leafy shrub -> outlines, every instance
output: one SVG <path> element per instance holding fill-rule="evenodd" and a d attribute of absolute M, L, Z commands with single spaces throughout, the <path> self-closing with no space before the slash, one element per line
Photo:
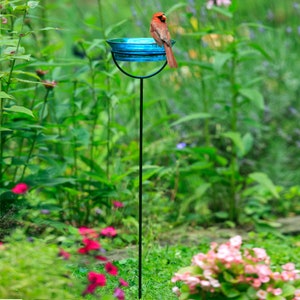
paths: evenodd
<path fill-rule="evenodd" d="M 43 240 L 37 239 L 32 240 L 27 238 L 21 233 L 17 232 L 3 244 L 0 247 L 0 298 L 33 299 L 49 300 L 74 299 L 74 292 L 78 292 L 78 288 L 71 279 L 71 275 L 66 266 L 66 262 L 58 258 L 59 249 L 56 245 L 47 243 Z"/>

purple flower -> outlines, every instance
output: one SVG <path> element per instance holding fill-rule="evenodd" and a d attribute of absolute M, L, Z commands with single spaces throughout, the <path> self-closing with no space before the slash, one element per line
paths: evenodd
<path fill-rule="evenodd" d="M 181 142 L 177 144 L 176 147 L 178 150 L 184 149 L 187 145 L 186 143 L 182 142 Z"/>

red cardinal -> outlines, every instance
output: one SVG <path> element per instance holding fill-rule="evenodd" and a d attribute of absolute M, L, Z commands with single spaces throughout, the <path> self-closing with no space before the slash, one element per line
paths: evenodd
<path fill-rule="evenodd" d="M 162 12 L 158 12 L 153 15 L 150 26 L 150 32 L 152 36 L 155 40 L 158 45 L 160 46 L 164 46 L 168 63 L 171 68 L 177 68 L 177 63 L 172 50 L 172 47 L 170 34 L 167 27 L 166 20 L 167 19 L 164 13 Z"/>

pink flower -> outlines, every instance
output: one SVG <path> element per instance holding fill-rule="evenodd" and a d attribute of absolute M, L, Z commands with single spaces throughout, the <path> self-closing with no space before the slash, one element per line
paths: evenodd
<path fill-rule="evenodd" d="M 86 238 L 84 238 L 83 241 L 83 243 L 85 246 L 79 249 L 78 248 L 78 253 L 83 254 L 85 254 L 89 252 L 90 251 L 95 250 L 99 250 L 101 247 L 101 245 L 96 241 Z"/>
<path fill-rule="evenodd" d="M 258 290 L 256 294 L 259 298 L 260 299 L 266 299 L 267 298 L 267 294 L 268 294 L 266 291 L 262 290 Z"/>
<path fill-rule="evenodd" d="M 254 253 L 256 257 L 259 261 L 268 261 L 269 259 L 269 257 L 268 257 L 266 252 L 265 249 L 259 248 L 253 248 Z"/>
<path fill-rule="evenodd" d="M 227 6 L 231 5 L 231 0 L 209 0 L 207 3 L 206 7 L 209 9 L 211 9 L 214 5 L 219 6 Z"/>
<path fill-rule="evenodd" d="M 172 292 L 177 296 L 180 297 L 181 293 L 179 288 L 176 286 L 172 288 Z"/>
<path fill-rule="evenodd" d="M 108 262 L 105 264 L 105 268 L 106 272 L 113 276 L 116 276 L 118 273 L 118 268 L 111 263 L 112 262 Z"/>
<path fill-rule="evenodd" d="M 119 278 L 119 282 L 121 286 L 126 286 L 124 287 L 129 286 L 129 283 L 123 279 L 121 278 Z"/>
<path fill-rule="evenodd" d="M 61 248 L 58 254 L 58 256 L 64 258 L 62 259 L 68 260 L 70 257 L 70 253 L 69 253 L 66 251 L 62 249 Z"/>
<path fill-rule="evenodd" d="M 123 202 L 117 201 L 113 201 L 113 204 L 114 208 L 118 209 L 119 208 L 123 208 L 124 206 Z"/>
<path fill-rule="evenodd" d="M 272 294 L 273 292 L 273 295 L 277 296 L 282 294 L 282 289 L 280 288 L 275 288 L 277 289 L 273 289 Z"/>
<path fill-rule="evenodd" d="M 288 263 L 282 266 L 282 268 L 283 270 L 288 271 L 294 271 L 295 269 L 295 264 L 293 263 Z"/>
<path fill-rule="evenodd" d="M 245 273 L 250 274 L 256 273 L 256 268 L 252 265 L 247 264 L 246 266 L 245 264 Z"/>
<path fill-rule="evenodd" d="M 170 280 L 174 283 L 178 281 L 186 281 L 186 279 L 190 276 L 190 272 L 186 272 L 182 273 L 175 273 L 172 279 Z"/>
<path fill-rule="evenodd" d="M 115 237 L 117 234 L 117 232 L 114 227 L 110 226 L 108 227 L 107 227 L 101 230 L 101 235 L 108 237 Z"/>
<path fill-rule="evenodd" d="M 298 276 L 296 275 L 298 274 L 293 271 L 283 271 L 281 274 L 281 279 L 284 281 L 288 281 L 297 279 Z"/>
<path fill-rule="evenodd" d="M 262 284 L 260 280 L 256 278 L 253 280 L 252 286 L 255 288 L 259 288 L 261 285 Z"/>
<path fill-rule="evenodd" d="M 120 288 L 119 287 L 115 289 L 114 292 L 114 296 L 119 300 L 123 300 L 125 299 L 125 295 L 124 291 Z"/>
<path fill-rule="evenodd" d="M 241 244 L 242 244 L 242 240 L 241 236 L 237 235 L 237 236 L 230 238 L 230 245 L 235 248 L 240 248 Z"/>
<path fill-rule="evenodd" d="M 25 194 L 28 190 L 29 188 L 27 184 L 25 183 L 17 183 L 19 184 L 15 185 L 15 187 L 13 187 L 11 191 L 16 194 Z"/>

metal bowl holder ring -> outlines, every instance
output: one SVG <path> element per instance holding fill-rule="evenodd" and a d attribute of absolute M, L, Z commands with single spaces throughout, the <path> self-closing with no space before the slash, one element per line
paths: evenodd
<path fill-rule="evenodd" d="M 114 62 L 120 71 L 131 78 L 140 79 L 140 108 L 139 115 L 140 119 L 139 126 L 139 184 L 138 213 L 139 221 L 138 244 L 138 299 L 142 299 L 142 221 L 143 204 L 142 199 L 142 178 L 143 156 L 143 80 L 154 76 L 162 71 L 167 64 L 164 47 L 157 45 L 153 38 L 119 38 L 107 40 L 107 42 L 111 48 L 112 57 Z M 145 75 L 133 75 L 124 70 L 120 65 L 118 61 L 129 62 L 155 62 L 164 61 L 160 68 L 152 73 Z M 172 44 L 174 44 L 175 40 L 172 40 Z"/>

